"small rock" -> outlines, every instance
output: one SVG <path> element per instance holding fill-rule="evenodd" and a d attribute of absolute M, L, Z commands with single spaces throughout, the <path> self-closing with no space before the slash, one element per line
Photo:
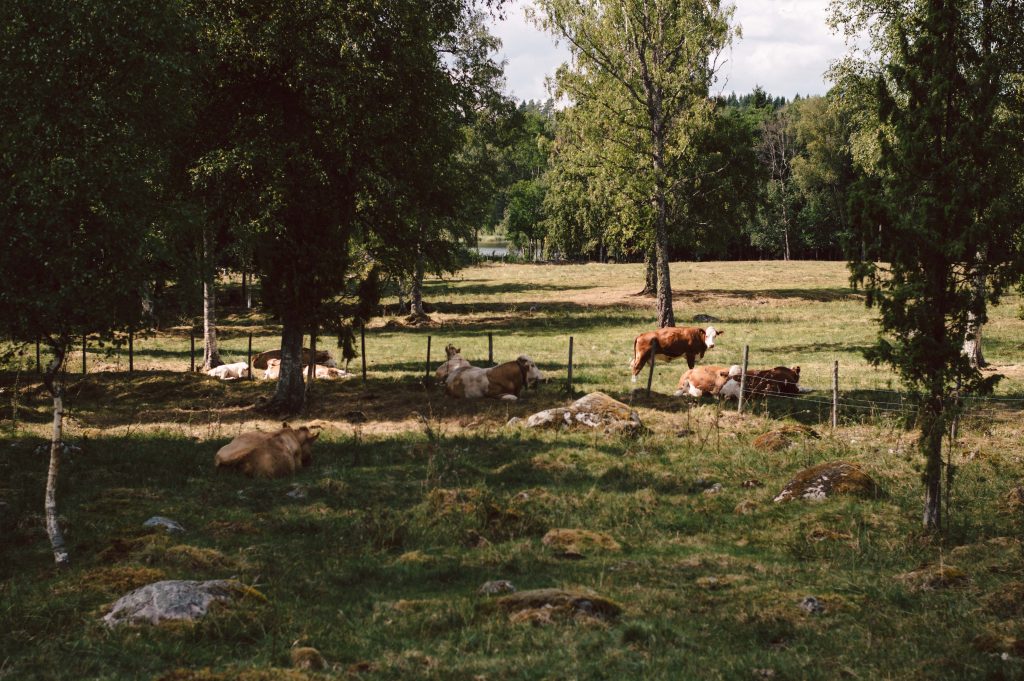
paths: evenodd
<path fill-rule="evenodd" d="M 711 315 L 705 314 L 697 314 L 692 317 L 694 322 L 705 323 L 714 323 L 721 322 L 721 320 Z"/>
<path fill-rule="evenodd" d="M 801 609 L 810 614 L 822 614 L 825 610 L 824 606 L 815 596 L 806 596 L 800 601 L 799 606 Z"/>
<path fill-rule="evenodd" d="M 506 423 L 506 427 L 520 427 L 523 423 L 523 418 L 516 416 L 518 417 L 513 417 Z"/>
<path fill-rule="evenodd" d="M 495 580 L 488 581 L 481 585 L 477 591 L 478 594 L 490 596 L 517 592 L 514 586 L 509 580 Z"/>
<path fill-rule="evenodd" d="M 314 671 L 321 671 L 326 669 L 326 662 L 318 650 L 312 647 L 299 647 L 291 649 L 291 656 L 292 666 L 298 669 Z"/>
<path fill-rule="evenodd" d="M 759 480 L 755 479 L 749 479 L 742 482 L 741 485 L 742 488 L 758 488 L 763 487 L 763 483 Z"/>
<path fill-rule="evenodd" d="M 719 493 L 722 491 L 723 487 L 721 483 L 716 482 L 712 485 L 703 491 L 703 495 L 714 495 Z"/>
<path fill-rule="evenodd" d="M 870 498 L 879 496 L 880 491 L 874 481 L 857 465 L 844 462 L 829 462 L 818 465 L 797 473 L 774 499 L 776 503 L 799 499 L 819 501 L 837 494 L 847 494 Z"/>
<path fill-rule="evenodd" d="M 298 500 L 307 498 L 308 494 L 307 490 L 303 486 L 299 485 L 293 485 L 291 490 L 286 494 L 287 497 Z"/>
<path fill-rule="evenodd" d="M 169 533 L 185 533 L 185 528 L 175 521 L 166 517 L 160 516 L 153 516 L 143 523 L 143 527 L 162 527 Z"/>

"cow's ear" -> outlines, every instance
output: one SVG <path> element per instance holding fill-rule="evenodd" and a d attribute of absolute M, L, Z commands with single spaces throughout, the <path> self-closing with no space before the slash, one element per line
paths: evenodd
<path fill-rule="evenodd" d="M 724 335 L 724 331 L 720 331 L 716 329 L 716 336 L 719 336 Z"/>
<path fill-rule="evenodd" d="M 797 376 L 798 378 L 800 374 L 800 366 L 794 366 L 792 370 Z"/>

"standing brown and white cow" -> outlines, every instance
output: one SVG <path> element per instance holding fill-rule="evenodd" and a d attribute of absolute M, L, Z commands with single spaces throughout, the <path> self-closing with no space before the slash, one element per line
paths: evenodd
<path fill-rule="evenodd" d="M 632 381 L 636 382 L 637 376 L 649 360 L 652 344 L 657 342 L 656 356 L 658 360 L 667 362 L 685 355 L 689 369 L 694 368 L 697 357 L 702 358 L 707 350 L 714 348 L 716 337 L 723 334 L 712 326 L 705 329 L 693 327 L 666 327 L 657 330 L 644 333 L 636 337 L 634 344 L 634 357 L 631 363 Z"/>

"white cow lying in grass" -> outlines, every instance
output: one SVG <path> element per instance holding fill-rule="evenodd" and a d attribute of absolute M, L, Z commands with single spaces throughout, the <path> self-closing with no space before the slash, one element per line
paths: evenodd
<path fill-rule="evenodd" d="M 237 363 L 224 364 L 211 369 L 206 372 L 209 375 L 224 380 L 235 380 L 248 377 L 250 370 L 247 362 L 235 362 Z"/>
<path fill-rule="evenodd" d="M 315 378 L 329 380 L 347 377 L 351 375 L 346 370 L 337 368 L 334 364 L 333 360 L 329 360 L 330 364 L 316 364 L 314 369 L 315 373 Z M 267 360 L 267 367 L 263 376 L 264 379 L 278 379 L 280 375 L 280 359 L 272 359 Z M 303 367 L 302 372 L 305 377 L 308 373 L 309 369 L 308 365 Z"/>

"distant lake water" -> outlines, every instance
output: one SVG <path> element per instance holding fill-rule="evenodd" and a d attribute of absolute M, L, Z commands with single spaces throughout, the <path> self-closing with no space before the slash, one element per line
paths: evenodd
<path fill-rule="evenodd" d="M 476 250 L 481 256 L 488 257 L 504 257 L 508 255 L 508 242 L 503 240 L 491 240 L 485 241 L 481 240 Z"/>

